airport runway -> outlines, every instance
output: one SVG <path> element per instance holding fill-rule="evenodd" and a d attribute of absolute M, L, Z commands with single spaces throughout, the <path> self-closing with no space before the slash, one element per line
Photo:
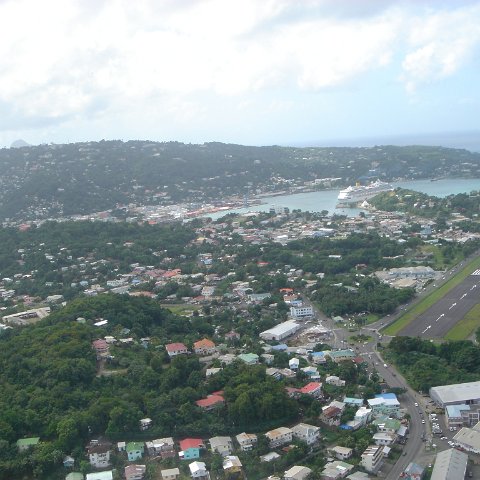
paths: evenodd
<path fill-rule="evenodd" d="M 480 269 L 474 272 L 470 275 L 459 285 L 451 290 L 428 310 L 415 319 L 397 335 L 427 338 L 443 338 L 448 331 L 454 327 L 456 323 L 462 319 L 477 303 L 480 303 Z"/>

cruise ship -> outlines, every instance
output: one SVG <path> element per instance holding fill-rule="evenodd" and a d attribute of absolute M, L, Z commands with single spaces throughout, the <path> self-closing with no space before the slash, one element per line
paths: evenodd
<path fill-rule="evenodd" d="M 362 186 L 363 185 L 350 186 L 339 192 L 338 199 L 339 205 L 343 206 L 347 206 L 368 200 L 378 194 L 384 192 L 394 190 L 393 186 L 387 183 L 378 180 L 368 185 Z"/>

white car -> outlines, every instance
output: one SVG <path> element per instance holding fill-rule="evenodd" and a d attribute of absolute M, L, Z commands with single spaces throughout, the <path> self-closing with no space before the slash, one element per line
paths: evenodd
<path fill-rule="evenodd" d="M 420 405 L 416 402 L 414 403 L 415 407 L 418 407 Z"/>
<path fill-rule="evenodd" d="M 421 422 L 423 424 L 425 424 L 425 420 L 423 418 Z"/>

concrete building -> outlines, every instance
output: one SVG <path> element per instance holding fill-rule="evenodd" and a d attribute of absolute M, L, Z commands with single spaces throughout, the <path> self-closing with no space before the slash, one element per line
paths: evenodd
<path fill-rule="evenodd" d="M 260 333 L 259 335 L 263 340 L 272 341 L 279 341 L 292 335 L 298 331 L 302 327 L 294 321 L 290 320 L 282 323 L 272 328 Z"/>
<path fill-rule="evenodd" d="M 312 471 L 310 468 L 302 466 L 294 466 L 289 469 L 290 470 L 285 471 L 284 475 L 284 479 L 287 480 L 303 480 L 308 477 L 311 473 Z"/>
<path fill-rule="evenodd" d="M 480 424 L 476 424 L 473 428 L 464 427 L 454 436 L 453 440 L 455 443 L 466 451 L 475 453 L 480 454 Z"/>
<path fill-rule="evenodd" d="M 383 462 L 383 449 L 381 446 L 371 445 L 362 453 L 360 465 L 362 465 L 368 472 L 372 473 L 376 473 L 380 469 Z"/>
<path fill-rule="evenodd" d="M 341 446 L 337 445 L 329 450 L 337 459 L 341 460 L 345 460 L 349 458 L 353 455 L 353 449 L 351 448 Z"/>
<path fill-rule="evenodd" d="M 320 480 L 337 480 L 345 477 L 350 471 L 354 469 L 354 465 L 338 460 L 325 464 L 324 470 L 320 474 Z"/>
<path fill-rule="evenodd" d="M 255 434 L 249 434 L 244 432 L 237 435 L 236 439 L 242 451 L 249 451 L 255 448 L 255 447 L 257 443 L 257 435 Z"/>
<path fill-rule="evenodd" d="M 320 429 L 319 427 L 303 423 L 300 423 L 292 427 L 293 437 L 304 442 L 308 445 L 312 445 L 319 441 L 320 435 Z"/>
<path fill-rule="evenodd" d="M 292 441 L 292 437 L 293 433 L 291 429 L 284 427 L 279 427 L 275 429 L 267 432 L 265 434 L 269 442 L 270 448 L 275 448 L 281 445 L 283 445 Z"/>
<path fill-rule="evenodd" d="M 431 480 L 464 480 L 467 468 L 468 460 L 468 455 L 465 453 L 453 448 L 441 452 L 437 454 L 431 477 Z"/>
<path fill-rule="evenodd" d="M 223 456 L 230 455 L 232 453 L 233 445 L 231 437 L 227 436 L 217 436 L 209 439 L 210 444 L 212 452 L 216 452 Z"/>
<path fill-rule="evenodd" d="M 480 381 L 475 382 L 471 382 L 459 384 L 432 387 L 429 392 L 432 399 L 436 404 L 444 408 L 448 405 L 473 404 L 480 404 Z"/>
<path fill-rule="evenodd" d="M 311 306 L 307 306 L 301 305 L 303 306 L 291 306 L 290 309 L 290 314 L 293 318 L 300 319 L 298 318 L 312 317 L 313 315 L 313 309 Z"/>
<path fill-rule="evenodd" d="M 169 469 L 161 470 L 161 475 L 163 480 L 176 480 L 180 476 L 180 472 L 178 468 L 171 468 L 173 469 Z"/>

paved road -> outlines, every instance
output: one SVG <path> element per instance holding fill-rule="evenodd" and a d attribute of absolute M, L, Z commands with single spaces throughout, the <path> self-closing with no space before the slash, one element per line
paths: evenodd
<path fill-rule="evenodd" d="M 442 298 L 431 307 L 403 329 L 398 335 L 405 336 L 420 336 L 423 338 L 442 338 L 480 301 L 480 275 L 469 275 L 462 283 L 451 290 Z"/>

